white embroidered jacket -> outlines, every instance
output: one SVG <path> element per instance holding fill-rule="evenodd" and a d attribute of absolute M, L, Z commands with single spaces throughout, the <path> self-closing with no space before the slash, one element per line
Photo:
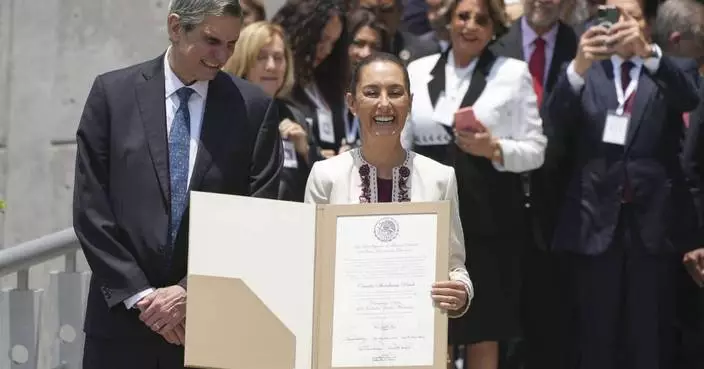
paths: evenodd
<path fill-rule="evenodd" d="M 411 202 L 427 202 L 449 200 L 451 207 L 451 219 L 449 239 L 450 253 L 449 261 L 450 279 L 460 281 L 465 284 L 468 296 L 468 301 L 464 309 L 458 314 L 448 314 L 453 318 L 462 316 L 468 309 L 474 294 L 474 290 L 465 265 L 465 249 L 463 232 L 459 216 L 457 186 L 454 169 L 423 156 L 409 151 L 405 164 L 410 170 L 411 174 L 407 181 Z M 359 204 L 362 191 L 362 180 L 359 173 L 359 167 L 365 163 L 357 148 L 323 161 L 314 163 L 309 176 L 305 192 L 305 202 L 319 204 Z M 397 167 L 394 171 L 392 199 L 395 203 L 401 195 L 398 186 L 399 171 Z M 372 169 L 369 177 L 372 190 L 372 202 L 376 202 L 376 169 L 370 165 Z"/>

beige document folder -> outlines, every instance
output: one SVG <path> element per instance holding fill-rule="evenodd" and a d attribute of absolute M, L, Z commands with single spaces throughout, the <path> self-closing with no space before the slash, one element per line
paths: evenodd
<path fill-rule="evenodd" d="M 340 205 L 315 205 L 207 193 L 191 192 L 185 366 L 196 368 L 229 369 L 332 369 L 332 336 L 334 297 L 336 228 L 338 217 L 413 214 L 433 214 L 437 216 L 436 272 L 438 280 L 446 280 L 448 274 L 449 202 L 427 203 Z M 446 369 L 447 316 L 437 309 L 434 327 L 433 366 L 414 366 L 413 369 Z"/>

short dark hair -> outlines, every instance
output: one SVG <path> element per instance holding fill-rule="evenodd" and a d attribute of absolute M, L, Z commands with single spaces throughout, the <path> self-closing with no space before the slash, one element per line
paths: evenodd
<path fill-rule="evenodd" d="M 358 8 L 348 13 L 347 15 L 348 35 L 349 43 L 353 42 L 358 32 L 364 27 L 368 27 L 375 31 L 379 35 L 382 48 L 380 51 L 388 51 L 388 46 L 390 43 L 390 37 L 386 28 L 377 18 L 375 14 L 363 8 Z"/>
<path fill-rule="evenodd" d="M 250 7 L 252 11 L 256 12 L 256 20 L 259 21 L 263 21 L 267 19 L 266 9 L 260 0 L 240 0 L 240 6 L 243 3 Z M 245 15 L 247 14 L 242 14 Z"/>
<path fill-rule="evenodd" d="M 402 60 L 395 55 L 384 52 L 375 52 L 360 61 L 355 67 L 352 72 L 348 89 L 348 92 L 355 96 L 357 90 L 357 86 L 359 82 L 359 77 L 363 69 L 370 64 L 376 62 L 390 62 L 398 66 L 402 71 L 404 75 L 404 80 L 406 92 L 410 93 L 410 79 L 409 74 Z"/>

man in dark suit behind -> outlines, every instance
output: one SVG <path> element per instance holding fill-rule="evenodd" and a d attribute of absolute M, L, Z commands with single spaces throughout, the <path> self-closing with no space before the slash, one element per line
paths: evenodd
<path fill-rule="evenodd" d="M 687 127 L 683 153 L 684 170 L 688 177 L 693 195 L 698 206 L 700 227 L 704 225 L 704 90 L 701 77 L 704 73 L 704 30 L 701 26 L 704 22 L 704 3 L 696 0 L 668 0 L 663 3 L 658 10 L 653 29 L 653 38 L 664 50 L 666 54 L 690 58 L 697 61 L 700 75 L 699 84 L 700 105 L 693 111 L 684 114 L 683 119 Z M 678 319 L 681 330 L 681 343 L 679 369 L 699 369 L 704 361 L 704 288 L 704 248 L 700 248 L 686 254 L 683 260 L 685 268 L 679 270 L 678 290 L 679 298 Z M 700 240 L 699 245 L 704 247 L 704 237 Z"/>
<path fill-rule="evenodd" d="M 561 321 L 555 317 L 564 312 L 564 301 L 556 264 L 549 249 L 560 203 L 560 197 L 555 194 L 564 192 L 568 175 L 564 173 L 565 163 L 565 142 L 549 141 L 543 166 L 537 170 L 523 175 L 526 217 L 526 253 L 522 263 L 522 314 L 523 342 L 517 346 L 503 367 L 508 369 L 522 367 L 526 369 L 559 369 L 560 342 L 558 331 Z M 577 48 L 577 37 L 571 27 L 560 20 L 561 9 L 566 5 L 562 0 L 526 0 L 522 2 L 523 14 L 512 26 L 492 47 L 497 54 L 526 61 L 533 77 L 534 87 L 540 104 L 553 89 L 560 73 L 575 56 Z"/>
<path fill-rule="evenodd" d="M 545 106 L 546 125 L 553 139 L 571 135 L 575 144 L 570 148 L 575 158 L 552 245 L 554 250 L 564 255 L 576 314 L 570 336 L 570 360 L 564 367 L 584 369 L 612 369 L 619 368 L 662 369 L 673 368 L 676 345 L 675 310 L 675 277 L 684 253 L 698 246 L 695 206 L 680 162 L 683 113 L 694 109 L 699 101 L 695 83 L 697 63 L 664 56 L 658 46 L 650 42 L 646 32 L 651 14 L 645 14 L 643 4 L 635 0 L 608 0 L 606 4 L 619 6 L 620 20 L 609 28 L 594 25 L 583 34 L 577 55 L 560 77 Z"/>
<path fill-rule="evenodd" d="M 74 201 L 74 227 L 92 271 L 84 328 L 86 335 L 83 363 L 84 369 L 183 369 L 183 353 L 188 241 L 188 194 L 189 190 L 272 198 L 276 197 L 282 158 L 277 111 L 262 91 L 242 80 L 230 77 L 219 70 L 231 54 L 242 24 L 242 12 L 237 0 L 172 0 L 168 17 L 168 32 L 171 45 L 164 54 L 153 60 L 98 76 L 93 83 L 77 130 L 77 156 Z"/>

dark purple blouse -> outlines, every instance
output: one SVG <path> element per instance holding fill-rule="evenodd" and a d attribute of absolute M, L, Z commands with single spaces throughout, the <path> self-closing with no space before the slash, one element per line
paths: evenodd
<path fill-rule="evenodd" d="M 386 202 L 392 202 L 393 183 L 391 179 L 385 179 L 377 178 L 378 200 L 379 203 Z"/>

